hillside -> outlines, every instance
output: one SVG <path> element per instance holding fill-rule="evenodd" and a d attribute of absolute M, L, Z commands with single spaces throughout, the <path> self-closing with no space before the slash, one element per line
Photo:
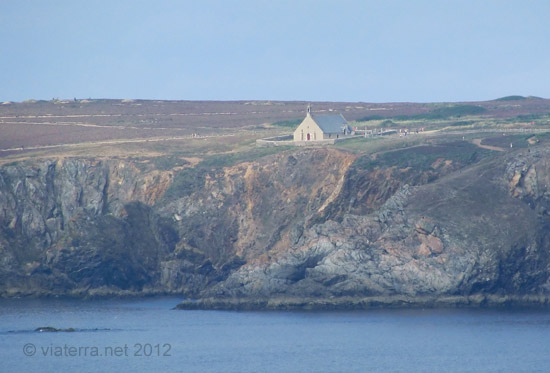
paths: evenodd
<path fill-rule="evenodd" d="M 342 147 L 294 149 L 247 149 L 220 154 L 189 153 L 184 156 L 54 156 L 15 160 L 0 166 L 0 296 L 51 295 L 91 296 L 111 295 L 178 294 L 200 300 L 181 304 L 181 308 L 361 308 L 379 305 L 470 305 L 508 303 L 547 303 L 550 295 L 550 267 L 548 218 L 550 170 L 550 147 L 545 136 L 513 136 L 509 138 L 522 145 L 504 152 L 481 148 L 460 136 L 434 137 L 415 143 L 368 141 L 351 143 Z"/>

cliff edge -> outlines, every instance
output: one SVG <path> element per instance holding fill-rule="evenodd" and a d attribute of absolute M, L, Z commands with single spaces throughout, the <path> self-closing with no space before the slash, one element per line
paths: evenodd
<path fill-rule="evenodd" d="M 493 152 L 463 141 L 434 145 L 425 145 L 373 155 L 359 155 L 328 148 L 288 150 L 264 157 L 220 165 L 206 162 L 161 170 L 151 160 L 70 158 L 14 163 L 0 167 L 0 295 L 4 297 L 31 295 L 63 295 L 82 296 L 111 295 L 178 294 L 199 300 L 183 302 L 181 308 L 291 309 L 296 308 L 359 308 L 381 306 L 456 304 L 547 303 L 550 295 L 549 215 L 550 197 L 550 145 L 543 144 L 506 153 Z"/>

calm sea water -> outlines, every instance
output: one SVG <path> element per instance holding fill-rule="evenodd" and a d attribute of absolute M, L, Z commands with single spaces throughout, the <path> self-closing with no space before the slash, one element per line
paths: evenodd
<path fill-rule="evenodd" d="M 550 310 L 383 310 L 356 312 L 236 312 L 171 310 L 180 300 L 173 298 L 156 299 L 80 301 L 76 300 L 0 300 L 0 372 L 109 372 L 164 371 L 197 372 L 279 372 L 456 371 L 522 371 L 527 372 L 550 371 Z M 76 332 L 62 333 L 34 332 L 35 328 L 44 326 L 75 328 Z"/>

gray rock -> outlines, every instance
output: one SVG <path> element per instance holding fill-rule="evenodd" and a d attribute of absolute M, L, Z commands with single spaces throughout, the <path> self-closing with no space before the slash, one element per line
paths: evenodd
<path fill-rule="evenodd" d="M 547 162 L 550 147 L 540 144 L 529 153 L 515 152 L 460 169 L 441 168 L 424 171 L 364 169 L 353 166 L 355 155 L 330 149 L 300 149 L 226 167 L 186 169 L 178 172 L 156 170 L 152 163 L 140 164 L 130 160 L 73 159 L 25 162 L 0 167 L 0 296 L 64 294 L 78 295 L 175 293 L 207 299 L 248 299 L 275 308 L 308 303 L 312 308 L 317 300 L 340 299 L 333 304 L 355 306 L 365 297 L 381 304 L 409 304 L 414 300 L 452 299 L 460 304 L 480 304 L 492 296 L 545 297 L 550 292 L 550 166 Z"/>

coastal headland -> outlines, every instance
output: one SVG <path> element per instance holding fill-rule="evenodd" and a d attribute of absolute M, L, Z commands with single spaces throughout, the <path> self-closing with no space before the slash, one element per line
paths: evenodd
<path fill-rule="evenodd" d="M 125 100 L 59 100 L 0 104 L 0 297 L 43 296 L 75 296 L 79 297 L 174 294 L 190 299 L 177 307 L 183 309 L 299 309 L 328 310 L 403 307 L 469 307 L 531 305 L 549 305 L 550 285 L 550 100 L 531 97 L 512 96 L 484 102 L 421 104 L 311 103 L 317 112 L 341 112 L 356 130 L 396 130 L 394 135 L 354 138 L 331 145 L 300 147 L 255 147 L 256 139 L 290 134 L 305 112 L 308 103 L 259 101 L 217 102 Z"/>

